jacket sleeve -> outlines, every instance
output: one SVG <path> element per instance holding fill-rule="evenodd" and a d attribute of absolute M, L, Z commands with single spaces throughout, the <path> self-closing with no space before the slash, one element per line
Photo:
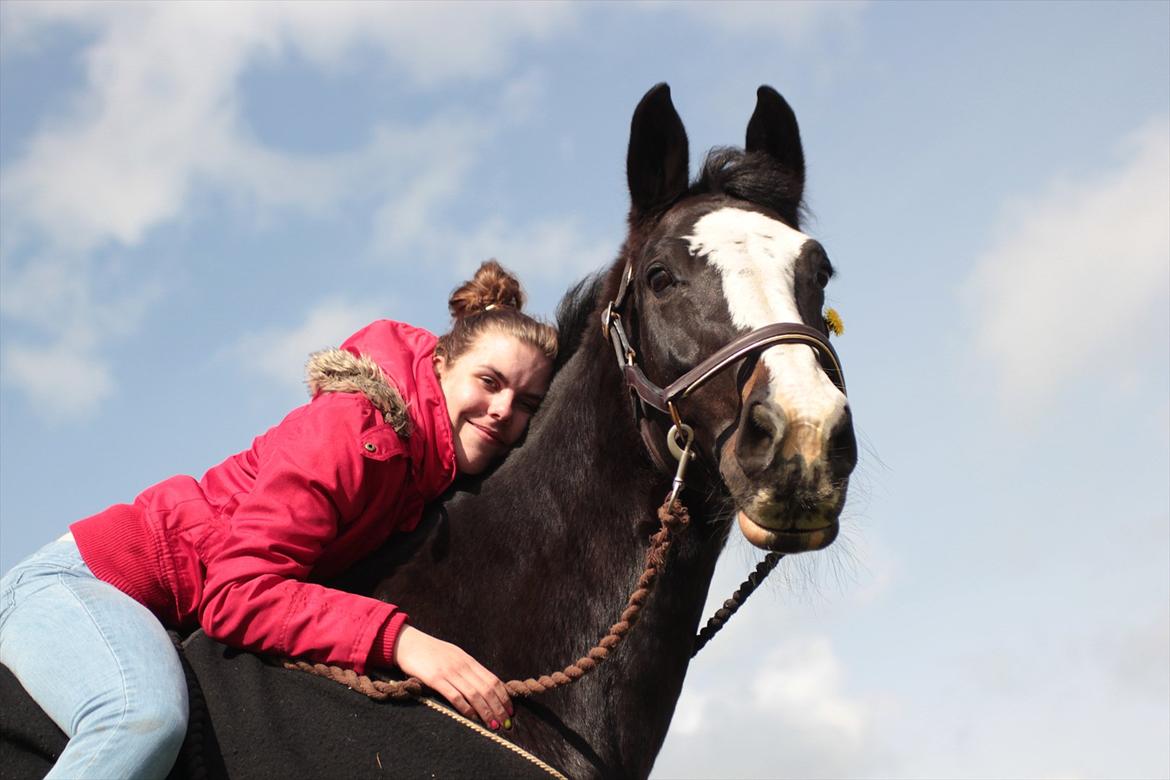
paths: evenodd
<path fill-rule="evenodd" d="M 326 547 L 337 537 L 346 522 L 356 517 L 373 501 L 382 502 L 399 490 L 409 475 L 409 461 L 397 435 L 379 437 L 391 450 L 373 458 L 363 453 L 363 437 L 373 425 L 384 425 L 365 399 L 347 393 L 320 396 L 299 414 L 293 414 L 268 434 L 260 457 L 255 487 L 237 506 L 227 541 L 207 564 L 205 583 L 198 621 L 209 636 L 234 647 L 339 664 L 363 672 L 376 642 L 381 655 L 393 658 L 393 642 L 407 616 L 389 603 L 306 582 Z"/>

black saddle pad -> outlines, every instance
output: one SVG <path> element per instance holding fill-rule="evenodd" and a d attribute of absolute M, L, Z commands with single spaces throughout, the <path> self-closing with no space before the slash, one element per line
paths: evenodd
<path fill-rule="evenodd" d="M 267 664 L 252 654 L 233 651 L 197 632 L 184 643 L 184 663 L 196 682 L 191 687 L 191 723 L 187 740 L 171 778 L 211 777 L 248 778 L 548 778 L 548 772 L 521 755 L 422 703 L 375 702 L 333 681 Z M 8 670 L 0 666 L 0 778 L 42 778 L 65 745 L 65 737 L 31 699 Z"/>

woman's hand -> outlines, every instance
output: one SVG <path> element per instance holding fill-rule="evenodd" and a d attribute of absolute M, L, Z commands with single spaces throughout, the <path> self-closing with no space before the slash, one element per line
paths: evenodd
<path fill-rule="evenodd" d="M 456 645 L 439 640 L 407 624 L 402 627 L 395 644 L 395 663 L 405 673 L 415 677 L 444 697 L 464 716 L 471 718 L 477 715 L 482 722 L 495 730 L 512 716 L 512 707 L 507 691 L 499 679 Z"/>

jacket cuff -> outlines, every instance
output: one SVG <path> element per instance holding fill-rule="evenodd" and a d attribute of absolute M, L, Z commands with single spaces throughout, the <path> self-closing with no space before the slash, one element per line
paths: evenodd
<path fill-rule="evenodd" d="M 408 617 L 405 612 L 395 611 L 387 620 L 375 637 L 368 660 L 368 668 L 396 668 L 394 661 L 396 643 L 398 636 L 406 622 Z"/>

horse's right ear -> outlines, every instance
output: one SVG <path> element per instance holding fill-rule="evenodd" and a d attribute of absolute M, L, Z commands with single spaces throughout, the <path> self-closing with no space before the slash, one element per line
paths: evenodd
<path fill-rule="evenodd" d="M 689 175 L 689 157 L 688 142 L 684 126 L 671 101 L 669 85 L 660 83 L 647 92 L 638 105 L 633 114 L 627 160 L 627 177 L 631 200 L 631 216 L 635 218 L 654 214 L 666 208 L 687 190 Z"/>

